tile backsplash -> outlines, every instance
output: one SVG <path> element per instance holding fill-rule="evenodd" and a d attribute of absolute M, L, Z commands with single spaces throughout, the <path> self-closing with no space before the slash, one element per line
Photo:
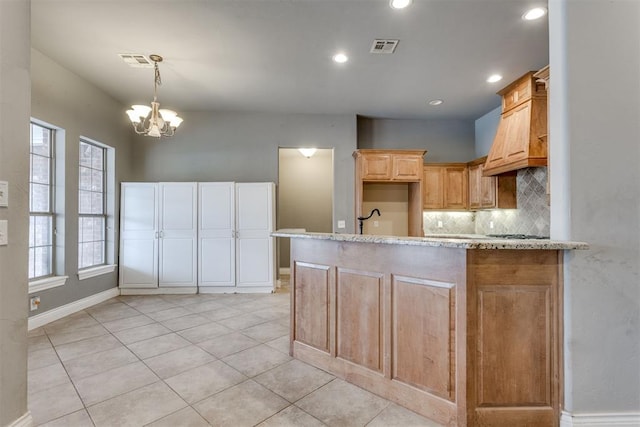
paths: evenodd
<path fill-rule="evenodd" d="M 426 234 L 440 234 L 444 233 L 449 234 L 475 234 L 475 216 L 474 212 L 457 212 L 435 211 L 427 211 L 423 213 L 423 227 Z M 439 227 L 439 221 L 442 227 Z"/>
<path fill-rule="evenodd" d="M 501 209 L 473 212 L 424 212 L 424 231 L 428 234 L 448 233 L 471 234 L 526 234 L 540 236 L 549 236 L 550 230 L 550 211 L 547 202 L 546 191 L 547 171 L 546 167 L 520 169 L 517 174 L 517 199 L 518 209 Z M 438 227 L 438 221 L 442 221 L 442 228 Z"/>

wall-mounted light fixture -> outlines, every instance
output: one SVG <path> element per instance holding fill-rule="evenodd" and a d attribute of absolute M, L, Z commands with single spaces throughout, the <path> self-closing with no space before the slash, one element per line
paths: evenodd
<path fill-rule="evenodd" d="M 298 150 L 301 154 L 307 158 L 310 158 L 316 153 L 317 149 L 315 148 L 299 148 Z"/>

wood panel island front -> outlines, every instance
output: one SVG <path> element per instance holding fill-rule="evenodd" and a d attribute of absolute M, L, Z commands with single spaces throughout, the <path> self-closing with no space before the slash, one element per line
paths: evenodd
<path fill-rule="evenodd" d="M 448 426 L 558 426 L 561 402 L 562 370 L 562 260 L 564 250 L 588 248 L 584 243 L 543 240 L 509 240 L 478 237 L 468 238 L 428 238 L 369 236 L 340 234 L 275 232 L 274 236 L 291 238 L 291 352 L 293 356 Z"/>

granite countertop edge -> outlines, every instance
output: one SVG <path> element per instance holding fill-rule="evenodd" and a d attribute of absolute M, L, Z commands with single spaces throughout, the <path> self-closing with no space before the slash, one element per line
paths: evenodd
<path fill-rule="evenodd" d="M 502 239 L 483 236 L 459 238 L 427 237 L 407 237 L 330 233 L 277 231 L 271 234 L 275 237 L 296 238 L 348 242 L 419 246 L 473 249 L 500 249 L 515 250 L 519 249 L 550 250 L 582 250 L 589 249 L 589 244 L 582 242 L 564 241 L 541 239 Z"/>

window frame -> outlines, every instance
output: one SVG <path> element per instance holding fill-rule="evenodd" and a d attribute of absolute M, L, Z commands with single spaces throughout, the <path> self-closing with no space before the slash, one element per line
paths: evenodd
<path fill-rule="evenodd" d="M 100 274 L 108 264 L 108 223 L 109 217 L 108 200 L 108 155 L 109 147 L 97 142 L 81 136 L 79 142 L 79 154 L 85 144 L 101 150 L 102 156 L 101 169 L 96 169 L 92 166 L 85 166 L 80 163 L 80 156 L 78 162 L 78 247 L 78 273 L 81 278 L 95 277 L 94 272 Z M 102 251 L 101 256 L 102 262 L 98 264 L 84 265 L 81 262 L 83 255 L 82 244 L 97 241 L 93 240 L 89 241 L 82 239 L 82 228 L 80 225 L 83 218 L 102 218 Z M 94 213 L 82 213 L 81 210 L 80 196 L 82 191 L 101 194 L 102 213 L 98 214 Z M 98 170 L 102 173 L 101 191 L 85 190 L 82 189 L 82 178 L 81 171 L 83 167 L 91 171 Z M 104 271 L 113 270 L 109 268 Z"/>
<path fill-rule="evenodd" d="M 30 255 L 29 259 L 31 260 L 31 251 L 34 251 L 33 259 L 34 263 L 29 262 L 28 267 L 28 278 L 30 282 L 41 282 L 54 277 L 56 273 L 56 186 L 55 178 L 56 176 L 56 128 L 30 119 L 29 164 L 30 162 L 29 177 L 29 235 L 28 248 Z M 33 166 L 34 156 L 36 156 L 48 159 L 48 199 L 48 211 L 32 211 L 33 201 L 33 184 L 42 185 L 46 185 L 41 183 L 33 181 Z M 32 221 L 39 217 L 49 217 L 50 226 L 49 245 L 36 245 L 35 230 L 32 238 L 31 233 Z M 36 153 L 33 147 L 33 135 L 34 127 L 45 129 L 49 132 L 48 145 L 48 156 Z M 48 273 L 43 275 L 35 276 L 36 264 L 35 250 L 40 247 L 50 247 L 49 258 L 49 266 Z"/>

